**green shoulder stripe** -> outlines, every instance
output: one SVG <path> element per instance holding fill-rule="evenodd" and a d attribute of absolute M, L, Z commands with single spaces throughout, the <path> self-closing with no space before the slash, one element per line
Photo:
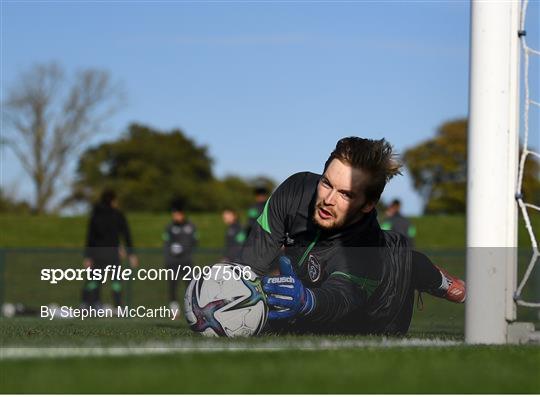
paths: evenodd
<path fill-rule="evenodd" d="M 331 273 L 330 277 L 331 276 L 336 276 L 343 277 L 349 280 L 358 285 L 367 292 L 368 296 L 371 296 L 377 287 L 378 287 L 379 283 L 378 281 L 360 277 L 350 274 L 338 271 Z"/>
<path fill-rule="evenodd" d="M 258 217 L 257 221 L 259 224 L 263 229 L 264 230 L 270 234 L 271 234 L 271 231 L 269 223 L 268 210 L 269 206 L 270 198 L 266 201 L 263 211 L 259 217 Z"/>

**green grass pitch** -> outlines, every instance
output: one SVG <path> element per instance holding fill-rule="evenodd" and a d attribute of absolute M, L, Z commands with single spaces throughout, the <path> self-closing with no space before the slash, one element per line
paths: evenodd
<path fill-rule="evenodd" d="M 539 350 L 531 347 L 465 347 L 433 348 L 368 348 L 316 351 L 275 351 L 261 352 L 239 351 L 229 352 L 179 353 L 167 355 L 150 355 L 131 357 L 47 359 L 28 361 L 1 362 L 2 392 L 11 393 L 266 393 L 538 393 L 540 389 L 538 373 Z"/>
<path fill-rule="evenodd" d="M 416 310 L 409 335 L 401 340 L 377 337 L 311 336 L 265 336 L 243 339 L 208 339 L 192 334 L 183 321 L 110 319 L 106 320 L 45 320 L 30 318 L 1 319 L 2 359 L 0 363 L 0 389 L 5 393 L 540 393 L 540 380 L 539 376 L 540 346 L 512 346 L 492 347 L 463 345 L 463 306 L 451 304 L 431 297 L 425 297 L 423 311 Z M 16 346 L 25 346 L 22 351 L 32 353 L 32 358 L 13 358 Z M 81 356 L 80 350 L 103 352 L 101 356 Z M 119 356 L 109 355 L 106 348 L 122 350 Z M 48 348 L 59 347 L 52 355 Z"/>

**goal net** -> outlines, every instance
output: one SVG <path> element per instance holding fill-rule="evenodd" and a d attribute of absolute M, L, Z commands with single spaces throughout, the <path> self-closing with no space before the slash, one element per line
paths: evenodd
<path fill-rule="evenodd" d="M 540 212 L 540 197 L 527 197 L 523 191 L 523 185 L 527 160 L 531 160 L 534 162 L 540 162 L 540 148 L 531 146 L 530 135 L 531 106 L 535 109 L 537 119 L 540 106 L 540 93 L 537 82 L 535 86 L 537 90 L 533 93 L 534 97 L 531 97 L 531 75 L 530 70 L 531 60 L 531 56 L 536 56 L 537 62 L 540 58 L 540 51 L 529 46 L 527 40 L 527 15 L 528 1 L 526 0 L 522 4 L 519 36 L 521 44 L 521 50 L 523 61 L 523 86 L 524 90 L 523 107 L 523 118 L 522 139 L 523 149 L 520 158 L 516 199 L 523 218 L 530 241 L 532 249 L 532 253 L 527 267 L 525 273 L 520 282 L 515 293 L 515 299 L 517 304 L 523 306 L 540 308 L 540 302 L 530 302 L 522 298 L 522 293 L 525 286 L 528 282 L 533 270 L 538 264 L 540 255 L 538 244 L 538 238 L 532 225 L 531 219 L 533 212 L 538 215 Z"/>

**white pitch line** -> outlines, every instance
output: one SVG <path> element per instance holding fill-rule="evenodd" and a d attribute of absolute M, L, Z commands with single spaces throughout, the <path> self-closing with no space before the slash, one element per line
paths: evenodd
<path fill-rule="evenodd" d="M 112 357 L 146 355 L 181 354 L 200 352 L 212 353 L 217 352 L 264 352 L 297 350 L 304 351 L 374 348 L 413 347 L 445 347 L 462 345 L 462 342 L 436 339 L 388 339 L 384 338 L 380 340 L 367 341 L 349 340 L 340 341 L 328 339 L 322 339 L 314 341 L 280 342 L 273 341 L 269 342 L 258 342 L 244 343 L 232 341 L 228 344 L 211 341 L 204 341 L 196 343 L 183 341 L 178 341 L 174 343 L 165 343 L 151 342 L 141 346 L 79 347 L 1 347 L 0 352 L 0 360 L 27 359 L 53 358 L 90 357 Z"/>

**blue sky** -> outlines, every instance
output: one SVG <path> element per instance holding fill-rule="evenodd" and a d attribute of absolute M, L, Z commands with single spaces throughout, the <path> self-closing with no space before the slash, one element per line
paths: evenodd
<path fill-rule="evenodd" d="M 437 126 L 447 120 L 467 116 L 468 87 L 469 1 L 447 2 L 178 2 L 2 2 L 2 94 L 19 73 L 34 63 L 57 61 L 69 71 L 90 67 L 106 69 L 124 86 L 128 95 L 127 104 L 93 140 L 92 144 L 117 138 L 132 121 L 167 130 L 179 127 L 199 143 L 208 145 L 218 177 L 231 173 L 246 176 L 266 174 L 280 181 L 295 171 L 308 170 L 318 173 L 338 138 L 351 135 L 388 139 L 399 152 L 434 135 Z M 2 185 L 23 197 L 31 194 L 31 184 L 10 152 L 2 149 Z M 419 214 L 422 205 L 419 196 L 413 191 L 410 178 L 406 175 L 391 182 L 383 196 L 386 201 L 398 196 L 404 200 L 404 213 Z M 538 15 L 538 2 L 532 2 L 529 13 Z"/>

